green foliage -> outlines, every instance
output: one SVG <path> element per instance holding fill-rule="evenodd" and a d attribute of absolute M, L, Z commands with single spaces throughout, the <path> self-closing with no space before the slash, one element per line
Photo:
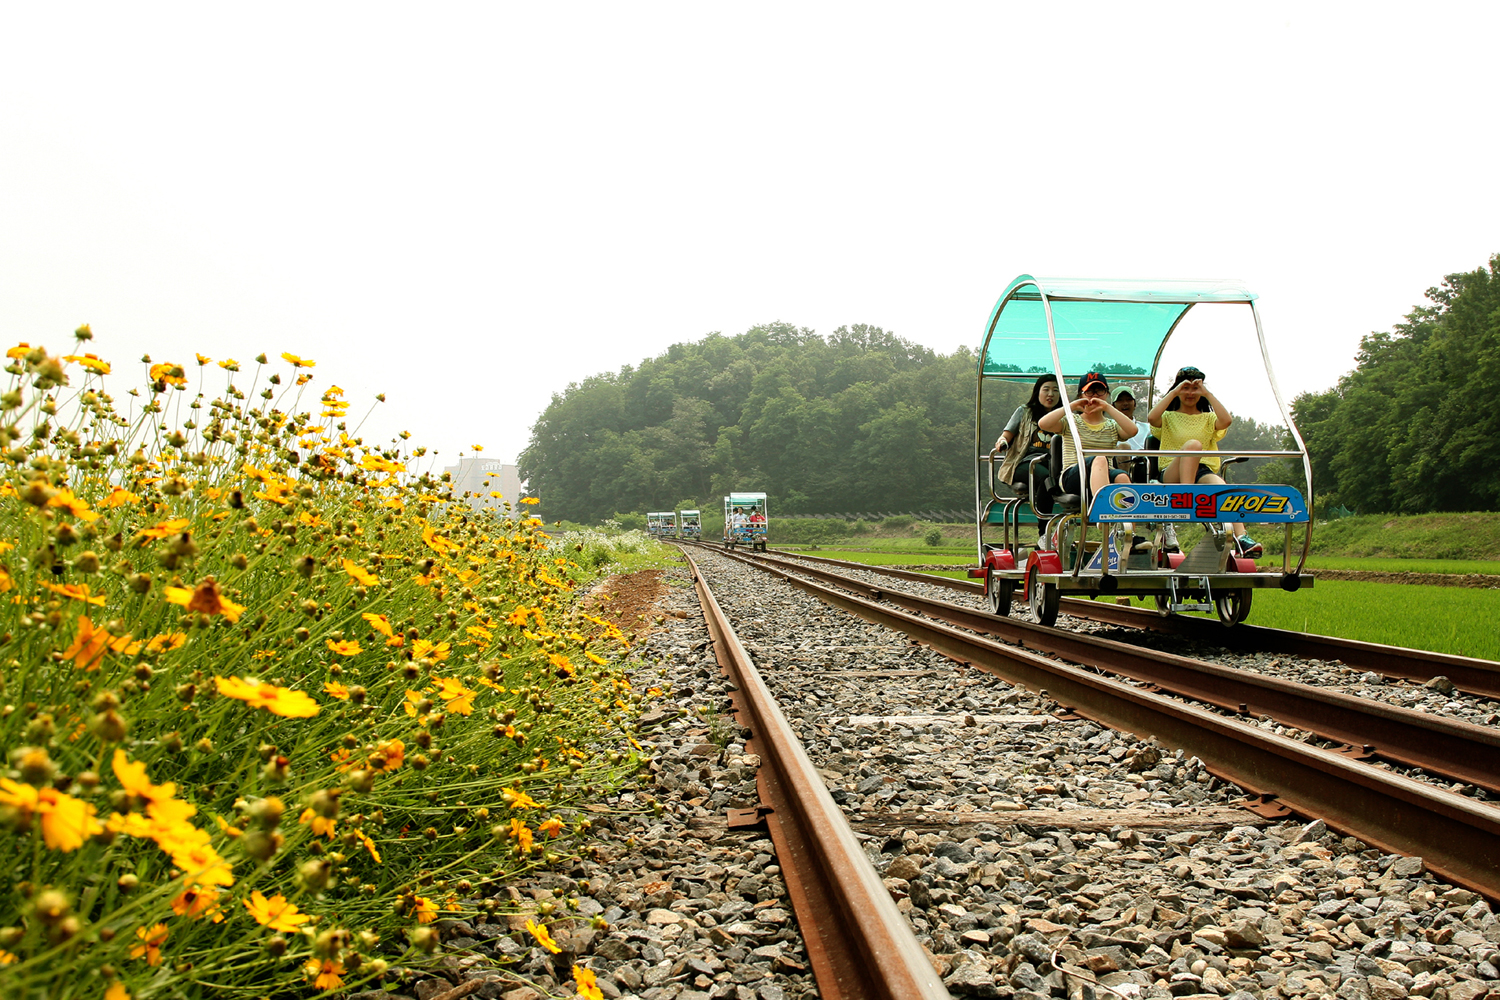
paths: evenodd
<path fill-rule="evenodd" d="M 1490 659 L 1500 658 L 1500 635 L 1493 627 L 1494 594 L 1487 589 L 1321 580 L 1311 589 L 1290 593 L 1274 590 L 1256 590 L 1248 624 Z"/>
<path fill-rule="evenodd" d="M 1500 397 L 1500 255 L 1495 255 L 1484 269 L 1446 276 L 1442 285 L 1425 292 L 1432 305 L 1416 307 L 1391 333 L 1373 333 L 1363 339 L 1355 370 L 1326 392 L 1300 395 L 1293 403 L 1294 417 L 1310 449 L 1314 490 L 1334 506 L 1341 503 L 1362 511 L 1413 513 L 1435 511 L 1495 510 L 1500 507 L 1500 412 L 1489 401 Z"/>
<path fill-rule="evenodd" d="M 882 527 L 888 529 L 896 529 L 909 528 L 916 523 L 916 518 L 912 515 L 898 515 L 886 518 L 882 522 Z"/>
<path fill-rule="evenodd" d="M 931 547 L 939 546 L 943 540 L 943 534 L 941 528 L 933 526 L 923 535 L 923 540 L 925 544 Z"/>
<path fill-rule="evenodd" d="M 642 569 L 663 567 L 671 560 L 675 551 L 639 530 L 612 532 L 592 529 L 568 532 L 553 542 L 553 547 L 568 553 L 574 561 L 587 572 L 601 576 L 632 572 Z"/>
<path fill-rule="evenodd" d="M 592 377 L 555 396 L 532 429 L 532 438 L 519 463 L 533 493 L 545 498 L 544 517 L 594 523 L 620 508 L 659 510 L 673 496 L 703 497 L 705 534 L 718 498 L 733 490 L 763 490 L 772 496 L 773 533 L 778 513 L 835 513 L 843 510 L 952 508 L 964 505 L 972 494 L 974 356 L 965 348 L 945 357 L 872 326 L 840 327 L 827 337 L 777 322 L 731 337 L 715 334 L 693 344 L 677 344 L 637 367 Z M 995 394 L 1007 417 L 1019 386 Z"/>

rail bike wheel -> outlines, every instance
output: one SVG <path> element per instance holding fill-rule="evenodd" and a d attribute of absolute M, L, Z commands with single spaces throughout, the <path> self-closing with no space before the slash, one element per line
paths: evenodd
<path fill-rule="evenodd" d="M 1244 621 L 1250 612 L 1253 591 L 1249 589 L 1237 589 L 1215 597 L 1214 602 L 1217 615 L 1221 623 L 1229 627 Z"/>
<path fill-rule="evenodd" d="M 1049 627 L 1055 624 L 1060 602 L 1059 587 L 1055 584 L 1039 582 L 1037 570 L 1034 566 L 1028 573 L 1028 585 L 1027 590 L 1031 612 L 1039 623 Z"/>
<path fill-rule="evenodd" d="M 989 606 L 995 615 L 1003 617 L 1009 615 L 1011 608 L 1016 581 L 997 577 L 992 573 L 986 576 L 986 595 Z"/>

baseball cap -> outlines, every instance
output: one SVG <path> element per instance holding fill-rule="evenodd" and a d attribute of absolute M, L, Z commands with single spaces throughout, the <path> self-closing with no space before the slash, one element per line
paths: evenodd
<path fill-rule="evenodd" d="M 1096 372 L 1090 372 L 1081 377 L 1078 384 L 1078 390 L 1080 394 L 1084 393 L 1092 384 L 1097 383 L 1101 384 L 1105 389 L 1108 389 L 1108 381 L 1102 373 Z"/>
<path fill-rule="evenodd" d="M 1133 400 L 1137 398 L 1135 393 L 1127 384 L 1114 388 L 1110 395 L 1110 402 L 1116 402 L 1123 395 L 1129 395 Z"/>

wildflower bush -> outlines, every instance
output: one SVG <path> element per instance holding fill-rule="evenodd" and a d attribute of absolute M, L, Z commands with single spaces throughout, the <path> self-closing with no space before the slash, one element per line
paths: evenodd
<path fill-rule="evenodd" d="M 58 357 L 23 343 L 10 350 L 0 410 L 0 715 L 0 865 L 10 875 L 0 892 L 0 996 L 18 998 L 301 995 L 357 986 L 436 958 L 435 919 L 493 909 L 496 884 L 587 848 L 583 806 L 637 765 L 626 731 L 639 701 L 615 661 L 629 643 L 615 626 L 580 609 L 573 589 L 587 574 L 546 535 L 524 505 L 480 512 L 453 495 L 442 478 L 407 471 L 424 449 L 406 450 L 405 435 L 377 447 L 348 430 L 342 389 L 310 389 L 313 361 L 285 353 L 279 373 L 261 355 L 247 378 L 234 360 L 152 364 L 123 409 L 102 387 L 111 365 L 88 352 Z M 537 944 L 554 948 L 541 914 L 529 927 Z M 579 969 L 576 989 L 597 997 L 590 972 Z"/>

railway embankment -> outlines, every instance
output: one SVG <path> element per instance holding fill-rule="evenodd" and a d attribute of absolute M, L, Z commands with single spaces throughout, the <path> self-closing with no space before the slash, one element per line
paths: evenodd
<path fill-rule="evenodd" d="M 709 553 L 699 563 L 881 875 L 953 994 L 1039 1000 L 1107 993 L 1128 998 L 1213 997 L 1475 1000 L 1500 984 L 1500 923 L 1482 897 L 1434 878 L 1420 860 L 1380 851 L 1315 822 L 1267 819 L 1239 808 L 1243 791 L 1220 780 L 1190 755 L 1062 713 L 1052 699 L 951 661 Z"/>

